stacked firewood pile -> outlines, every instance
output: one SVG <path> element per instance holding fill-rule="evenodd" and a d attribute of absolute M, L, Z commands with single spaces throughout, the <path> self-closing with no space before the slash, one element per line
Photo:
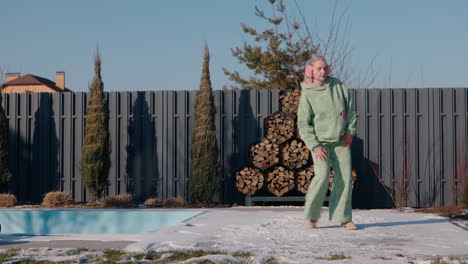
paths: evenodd
<path fill-rule="evenodd" d="M 250 196 L 254 194 L 258 189 L 262 188 L 262 187 L 264 183 L 264 177 L 262 172 L 258 169 L 253 167 L 247 166 L 246 166 L 239 170 L 236 174 L 236 183 L 238 190 L 245 194 L 246 196 Z"/>
<path fill-rule="evenodd" d="M 264 123 L 264 139 L 258 142 L 253 143 L 248 147 L 249 155 L 249 164 L 241 168 L 235 172 L 236 188 L 247 196 L 252 196 L 259 190 L 266 186 L 269 192 L 277 196 L 281 196 L 293 190 L 296 190 L 301 193 L 306 193 L 309 186 L 314 176 L 314 169 L 310 150 L 306 147 L 304 142 L 300 139 L 297 127 L 297 112 L 301 91 L 294 86 L 291 86 L 280 92 L 279 98 L 280 104 L 280 110 L 265 118 Z M 333 172 L 331 169 L 330 178 L 330 189 L 333 183 Z M 353 185 L 357 175 L 353 169 Z"/>
<path fill-rule="evenodd" d="M 282 144 L 280 148 L 281 156 L 284 165 L 290 169 L 298 169 L 309 163 L 311 159 L 311 154 L 309 150 L 303 141 L 298 139 L 293 138 L 293 139 L 287 141 Z"/>
<path fill-rule="evenodd" d="M 281 196 L 294 188 L 295 184 L 295 180 L 294 171 L 288 169 L 282 166 L 278 165 L 273 168 L 272 170 L 267 173 L 267 180 L 268 184 L 267 186 L 270 192 L 277 196 Z"/>
<path fill-rule="evenodd" d="M 297 189 L 302 193 L 306 193 L 311 182 L 313 177 L 315 176 L 313 164 L 310 165 L 305 167 L 297 171 L 296 176 L 297 174 Z"/>
<path fill-rule="evenodd" d="M 265 137 L 270 140 L 274 143 L 280 144 L 288 139 L 293 137 L 295 133 L 294 133 L 296 128 L 295 124 L 295 120 L 287 115 L 281 112 L 277 112 L 272 115 L 266 118 L 264 122 Z"/>
<path fill-rule="evenodd" d="M 261 142 L 254 144 L 250 145 L 249 150 L 249 154 L 250 162 L 255 166 L 261 169 L 265 169 L 279 162 L 279 146 L 271 141 L 267 139 Z"/>

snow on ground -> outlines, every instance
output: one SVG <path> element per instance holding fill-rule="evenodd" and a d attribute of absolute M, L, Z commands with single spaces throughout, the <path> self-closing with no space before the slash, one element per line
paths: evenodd
<path fill-rule="evenodd" d="M 125 251 L 134 252 L 154 250 L 159 252 L 177 250 L 217 250 L 230 252 L 243 251 L 252 253 L 251 263 L 260 263 L 273 256 L 282 263 L 331 263 L 325 259 L 334 254 L 340 254 L 349 258 L 338 263 L 431 263 L 432 256 L 446 256 L 444 260 L 450 263 L 458 263 L 454 261 L 449 261 L 449 256 L 455 256 L 468 262 L 468 231 L 449 222 L 449 219 L 429 214 L 382 209 L 374 210 L 353 210 L 353 219 L 360 230 L 346 230 L 327 220 L 328 209 L 324 208 L 316 230 L 304 229 L 302 207 L 236 207 L 223 209 L 204 209 L 205 213 L 173 226 L 150 234 L 128 235 L 58 235 L 25 237 L 1 236 L 2 242 L 15 241 L 88 240 L 114 241 L 123 240 L 136 242 L 126 247 Z M 203 259 L 211 259 L 217 263 L 222 257 L 228 262 L 229 256 L 208 256 Z M 58 256 L 54 259 L 64 260 L 68 257 Z M 53 251 L 52 255 L 44 259 L 53 258 Z"/>
<path fill-rule="evenodd" d="M 179 249 L 192 249 L 234 251 L 248 251 L 253 253 L 258 261 L 272 256 L 288 263 L 309 263 L 317 258 L 326 258 L 333 254 L 342 254 L 351 258 L 342 263 L 400 263 L 410 261 L 422 261 L 431 256 L 447 256 L 454 255 L 468 258 L 468 232 L 450 223 L 448 219 L 434 215 L 410 212 L 402 212 L 394 210 L 353 210 L 353 219 L 360 230 L 346 230 L 327 220 L 328 213 L 327 208 L 323 208 L 322 217 L 318 223 L 318 228 L 313 230 L 305 229 L 302 210 L 286 211 L 269 210 L 264 208 L 255 210 L 242 211 L 230 209 L 224 210 L 210 210 L 206 213 L 164 230 L 158 232 L 150 239 L 129 245 L 126 249 L 130 251 L 135 251 L 151 249 L 159 251 Z"/>

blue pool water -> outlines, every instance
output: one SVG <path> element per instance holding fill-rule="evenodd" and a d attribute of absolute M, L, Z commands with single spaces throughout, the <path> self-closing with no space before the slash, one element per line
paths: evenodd
<path fill-rule="evenodd" d="M 204 211 L 181 210 L 183 211 L 162 211 L 140 210 L 0 210 L 0 215 L 1 233 L 6 234 L 126 234 L 130 233 L 135 234 L 154 232 L 181 222 L 202 213 Z"/>

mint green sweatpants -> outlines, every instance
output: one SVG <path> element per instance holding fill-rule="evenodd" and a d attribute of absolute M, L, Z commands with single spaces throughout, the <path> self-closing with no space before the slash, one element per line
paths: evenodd
<path fill-rule="evenodd" d="M 341 140 L 341 142 L 322 144 L 326 151 L 327 159 L 324 161 L 317 160 L 314 153 L 311 154 L 314 162 L 314 170 L 315 174 L 309 187 L 305 199 L 305 207 L 304 211 L 306 220 L 317 220 L 320 216 L 321 209 L 327 193 L 329 183 L 330 165 L 334 170 L 334 183 L 331 191 L 329 203 L 329 220 L 336 222 L 346 222 L 352 220 L 352 208 L 351 201 L 352 197 L 351 158 L 350 149 L 346 148 Z"/>

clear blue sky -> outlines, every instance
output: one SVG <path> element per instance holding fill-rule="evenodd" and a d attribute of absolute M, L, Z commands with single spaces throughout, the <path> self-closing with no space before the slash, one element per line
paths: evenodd
<path fill-rule="evenodd" d="M 13 1 L 2 1 L 0 21 L 2 36 L 0 43 L 0 66 L 9 72 L 29 73 L 55 80 L 55 71 L 66 71 L 66 86 L 75 91 L 87 91 L 93 72 L 93 58 L 98 41 L 103 60 L 102 73 L 106 91 L 140 90 L 198 90 L 201 72 L 203 43 L 207 40 L 211 54 L 211 76 L 214 89 L 221 89 L 224 84 L 231 84 L 220 68 L 239 69 L 244 75 L 249 73 L 231 54 L 230 49 L 241 45 L 245 38 L 239 23 L 243 22 L 256 28 L 265 28 L 266 24 L 254 15 L 254 6 L 268 7 L 267 0 L 206 0 L 192 1 L 188 0 L 158 1 L 149 0 L 129 1 L 105 0 L 66 1 L 58 0 L 17 0 Z M 347 8 L 351 26 L 352 66 L 364 72 L 374 58 L 373 69 L 378 73 L 377 86 L 397 88 L 412 87 L 468 87 L 468 0 L 398 0 L 388 1 L 366 0 L 342 0 L 337 2 L 340 10 Z M 334 1 L 297 0 L 310 25 L 315 25 L 320 32 L 327 32 Z M 291 14 L 297 14 L 294 0 L 283 0 Z M 387 83 L 391 71 L 391 84 Z"/>

